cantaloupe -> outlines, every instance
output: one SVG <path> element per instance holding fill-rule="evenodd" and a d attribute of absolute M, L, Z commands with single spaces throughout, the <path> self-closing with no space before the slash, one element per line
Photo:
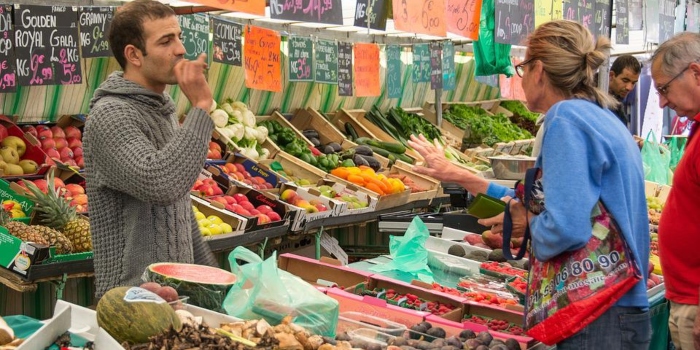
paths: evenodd
<path fill-rule="evenodd" d="M 171 326 L 178 331 L 182 328 L 181 322 L 174 310 L 166 301 L 154 293 L 139 287 L 117 287 L 108 291 L 99 301 L 96 308 L 96 314 L 98 325 L 120 343 L 127 342 L 131 344 L 137 344 L 149 342 L 148 338 L 162 333 L 168 330 Z"/>

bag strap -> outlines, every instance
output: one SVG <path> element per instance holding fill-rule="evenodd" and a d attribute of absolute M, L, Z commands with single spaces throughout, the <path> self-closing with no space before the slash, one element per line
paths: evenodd
<path fill-rule="evenodd" d="M 513 227 L 512 218 L 510 211 L 510 202 L 514 200 L 512 198 L 506 205 L 505 209 L 503 227 L 503 247 L 502 251 L 505 259 L 510 260 L 519 260 L 523 258 L 527 250 L 527 245 L 530 239 L 530 230 L 529 223 L 526 224 L 526 228 L 525 233 L 523 237 L 523 241 L 518 251 L 515 256 L 512 255 L 510 247 L 510 243 L 512 235 L 512 231 Z"/>

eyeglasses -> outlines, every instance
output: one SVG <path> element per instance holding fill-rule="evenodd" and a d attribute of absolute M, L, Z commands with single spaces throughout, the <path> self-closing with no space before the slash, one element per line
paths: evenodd
<path fill-rule="evenodd" d="M 680 72 L 676 75 L 670 80 L 661 86 L 655 89 L 658 91 L 656 91 L 657 95 L 665 97 L 668 93 L 668 90 L 672 82 L 684 74 L 690 67 L 690 65 L 688 65 Z"/>
<path fill-rule="evenodd" d="M 530 63 L 536 58 L 532 57 L 524 61 L 519 64 L 514 66 L 516 72 L 519 77 L 522 78 L 524 73 L 524 66 L 525 66 Z"/>

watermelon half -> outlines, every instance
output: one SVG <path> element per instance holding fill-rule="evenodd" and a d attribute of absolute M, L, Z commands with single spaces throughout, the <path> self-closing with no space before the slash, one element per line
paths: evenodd
<path fill-rule="evenodd" d="M 203 265 L 176 263 L 155 263 L 148 266 L 144 274 L 144 280 L 158 283 L 165 286 L 170 286 L 176 289 L 179 295 L 189 297 L 188 303 L 211 310 L 219 312 L 223 311 L 223 302 L 229 289 L 237 280 L 236 275 L 228 271 L 218 268 Z"/>

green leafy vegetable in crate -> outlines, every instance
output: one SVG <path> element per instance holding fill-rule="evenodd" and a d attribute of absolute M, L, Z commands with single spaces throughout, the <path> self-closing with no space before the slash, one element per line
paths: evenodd
<path fill-rule="evenodd" d="M 491 116 L 482 109 L 480 114 L 473 106 L 459 105 L 453 105 L 443 113 L 443 117 L 448 120 L 457 122 L 456 126 L 465 129 L 463 144 L 473 145 L 486 144 L 492 147 L 495 143 L 502 142 L 509 142 L 515 140 L 528 139 L 533 137 L 531 133 L 518 127 L 510 121 L 508 117 L 501 113 Z"/>

